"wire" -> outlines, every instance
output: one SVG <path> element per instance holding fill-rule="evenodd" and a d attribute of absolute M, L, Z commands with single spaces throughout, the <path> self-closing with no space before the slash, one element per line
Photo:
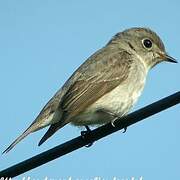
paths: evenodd
<path fill-rule="evenodd" d="M 113 123 L 115 126 L 114 128 L 111 123 L 105 125 L 86 133 L 82 136 L 77 137 L 53 148 L 28 159 L 8 168 L 1 171 L 0 172 L 0 177 L 8 178 L 17 176 L 37 167 L 71 152 L 94 142 L 108 135 L 112 134 L 112 133 L 127 127 L 136 123 L 146 118 L 162 111 L 175 105 L 180 103 L 180 91 L 169 96 L 151 104 L 147 106 L 129 114 L 128 115 L 118 119 Z"/>

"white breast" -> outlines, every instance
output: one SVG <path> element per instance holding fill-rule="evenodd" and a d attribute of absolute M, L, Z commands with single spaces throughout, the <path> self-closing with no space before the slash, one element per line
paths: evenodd
<path fill-rule="evenodd" d="M 109 111 L 119 116 L 122 116 L 127 113 L 134 104 L 135 104 L 139 97 L 144 87 L 145 82 L 147 74 L 147 71 L 143 65 L 137 66 L 135 63 L 134 65 L 131 69 L 130 73 L 127 79 L 113 90 L 107 94 L 102 97 L 88 108 L 87 107 L 86 111 L 76 118 L 76 119 L 73 124 L 79 125 L 84 124 L 102 124 L 103 119 L 98 116 L 97 117 L 96 111 L 99 109 L 104 109 Z M 106 119 L 106 123 L 107 122 L 112 120 Z"/>

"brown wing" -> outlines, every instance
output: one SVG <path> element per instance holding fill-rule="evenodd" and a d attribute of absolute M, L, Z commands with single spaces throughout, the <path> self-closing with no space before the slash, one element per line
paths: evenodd
<path fill-rule="evenodd" d="M 109 53 L 108 49 L 104 49 L 106 50 L 100 51 L 88 59 L 77 72 L 79 73 L 79 70 L 81 70 L 81 74 L 77 80 L 72 85 L 64 96 L 61 105 L 62 110 L 64 110 L 67 122 L 71 118 L 77 115 L 82 111 L 92 104 L 98 99 L 116 87 L 121 83 L 128 77 L 130 66 L 132 61 L 131 56 L 132 55 L 123 50 L 115 51 L 109 49 L 111 53 Z"/>
<path fill-rule="evenodd" d="M 114 49 L 109 50 L 107 46 L 93 55 L 79 67 L 79 68 L 69 79 L 63 87 L 63 91 L 57 92 L 57 97 L 59 97 L 59 93 L 61 95 L 59 107 L 64 111 L 62 119 L 58 123 L 51 125 L 47 132 L 45 134 L 40 141 L 39 144 L 40 145 L 46 141 L 50 137 L 58 130 L 66 124 L 68 123 L 71 118 L 77 115 L 91 104 L 92 104 L 98 99 L 110 91 L 124 81 L 128 76 L 131 63 L 132 62 L 131 55 L 125 51 L 121 50 L 118 51 Z M 64 92 L 64 94 L 60 93 Z"/>

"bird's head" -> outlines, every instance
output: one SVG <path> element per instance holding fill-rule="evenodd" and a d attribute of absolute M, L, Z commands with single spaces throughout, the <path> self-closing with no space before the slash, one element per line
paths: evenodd
<path fill-rule="evenodd" d="M 172 57 L 168 55 L 165 49 L 165 47 L 162 41 L 158 35 L 154 32 L 151 30 L 147 28 L 130 28 L 132 29 L 128 29 L 115 35 L 110 42 L 111 43 L 117 43 L 119 42 L 124 44 L 130 51 L 138 56 L 140 60 L 144 62 L 148 69 L 152 68 L 153 67 L 157 64 L 161 62 L 167 61 L 168 62 L 177 63 L 177 61 Z"/>

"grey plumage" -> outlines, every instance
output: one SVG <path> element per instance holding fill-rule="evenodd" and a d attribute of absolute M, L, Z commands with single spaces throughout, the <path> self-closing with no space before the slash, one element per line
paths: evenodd
<path fill-rule="evenodd" d="M 143 89 L 148 71 L 154 66 L 166 59 L 172 62 L 176 61 L 166 54 L 164 46 L 162 41 L 154 32 L 149 29 L 143 28 L 131 28 L 115 35 L 107 44 L 107 45 L 98 51 L 85 61 L 73 74 L 64 85 L 44 107 L 36 119 L 23 134 L 14 141 L 4 152 L 8 152 L 21 140 L 29 134 L 47 126 L 50 125 L 50 127 L 39 143 L 39 146 L 58 130 L 69 123 L 79 126 L 94 125 L 100 125 L 112 121 L 117 116 L 122 116 L 126 114 L 135 103 L 140 95 Z M 151 49 L 143 47 L 145 38 L 151 41 L 153 45 Z"/>

